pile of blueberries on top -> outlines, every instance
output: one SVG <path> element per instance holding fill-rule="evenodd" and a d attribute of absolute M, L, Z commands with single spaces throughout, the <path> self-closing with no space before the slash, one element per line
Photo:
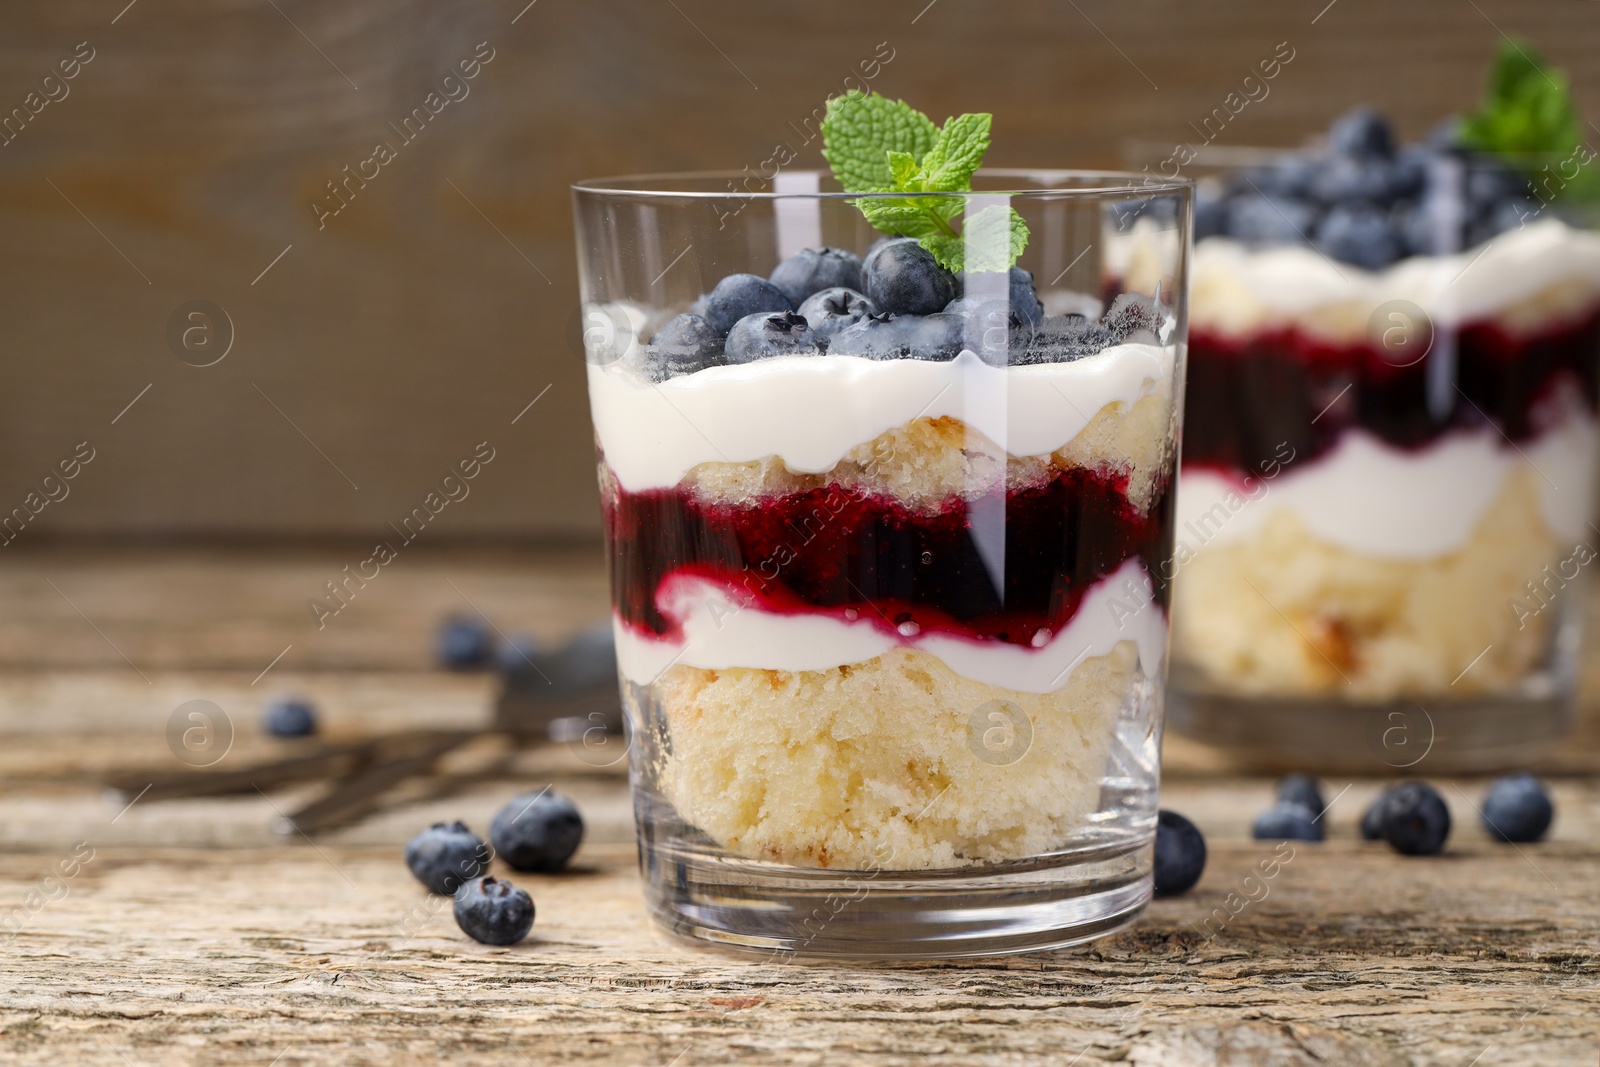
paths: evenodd
<path fill-rule="evenodd" d="M 1518 226 L 1541 209 L 1526 177 L 1494 156 L 1469 151 L 1458 144 L 1455 120 L 1446 121 L 1424 142 L 1396 147 L 1388 121 L 1370 108 L 1356 108 L 1334 121 L 1327 135 L 1325 154 L 1288 154 L 1268 166 L 1244 171 L 1219 184 L 1201 182 L 1195 205 L 1195 240 L 1221 235 L 1245 242 L 1292 244 L 1307 242 L 1333 259 L 1376 270 L 1411 255 L 1436 255 L 1462 251 Z"/>
<path fill-rule="evenodd" d="M 686 313 L 674 317 L 628 357 L 630 364 L 654 382 L 716 366 L 742 364 L 781 355 L 851 355 L 875 360 L 908 359 L 939 361 L 954 359 L 965 347 L 979 352 L 991 363 L 1017 365 L 1067 361 L 1093 354 L 1142 330 L 1159 334 L 1164 318 L 1149 299 L 1125 293 L 1096 321 L 1079 312 L 1046 317 L 1030 271 L 1012 266 L 1008 280 L 1009 300 L 964 295 L 966 278 L 943 267 L 915 239 L 890 237 L 875 242 L 864 260 L 851 251 L 831 247 L 805 249 L 782 261 L 767 278 L 741 273 L 725 276 Z"/>
<path fill-rule="evenodd" d="M 1371 841 L 1384 840 L 1402 855 L 1423 856 L 1441 852 L 1452 828 L 1448 806 L 1435 788 L 1422 781 L 1408 781 L 1386 788 L 1366 811 L 1360 823 L 1361 838 Z M 1483 827 L 1492 839 L 1507 843 L 1527 843 L 1542 840 L 1554 819 L 1554 807 L 1541 781 L 1524 771 L 1491 782 L 1479 811 Z M 1324 817 L 1328 808 L 1317 779 L 1305 774 L 1288 774 L 1277 783 L 1275 804 L 1255 820 L 1251 833 L 1256 840 L 1321 842 L 1325 836 Z M 1154 858 L 1155 895 L 1168 896 L 1184 893 L 1198 881 L 1206 863 L 1206 845 L 1200 830 L 1184 816 L 1163 809 L 1158 816 Z"/>

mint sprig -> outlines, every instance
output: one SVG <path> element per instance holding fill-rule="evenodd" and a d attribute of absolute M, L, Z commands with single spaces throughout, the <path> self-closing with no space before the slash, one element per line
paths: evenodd
<path fill-rule="evenodd" d="M 1462 121 L 1458 136 L 1465 147 L 1502 156 L 1537 181 L 1547 165 L 1552 175 L 1561 169 L 1558 197 L 1600 202 L 1600 174 L 1592 164 L 1572 171 L 1579 162 L 1573 156 L 1585 141 L 1564 71 L 1549 66 L 1528 42 L 1516 40 L 1503 43 L 1492 69 L 1482 110 Z"/>
<path fill-rule="evenodd" d="M 824 156 L 841 186 L 851 193 L 971 193 L 971 180 L 988 148 L 992 116 L 984 113 L 957 115 L 938 128 L 926 115 L 902 102 L 854 90 L 829 100 L 822 128 Z M 1027 244 L 1029 229 L 1015 209 L 996 205 L 980 210 L 957 227 L 967 205 L 965 196 L 925 196 L 861 198 L 853 202 L 871 224 L 885 234 L 917 238 L 942 266 L 953 271 L 1007 271 L 1016 261 Z"/>

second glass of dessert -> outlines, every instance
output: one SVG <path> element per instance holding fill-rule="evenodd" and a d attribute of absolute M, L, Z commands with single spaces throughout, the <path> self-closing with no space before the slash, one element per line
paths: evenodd
<path fill-rule="evenodd" d="M 902 195 L 899 206 L 938 212 L 961 246 L 883 234 L 867 222 L 891 194 L 852 195 L 822 173 L 793 171 L 759 182 L 733 176 L 652 176 L 584 183 L 575 188 L 588 367 L 625 703 L 633 730 L 632 773 L 647 902 L 658 920 L 681 935 L 784 954 L 869 957 L 981 955 L 1072 943 L 1124 925 L 1149 898 L 1167 627 L 1162 562 L 1170 556 L 1183 341 L 1189 187 L 1116 175 L 978 172 L 967 192 Z M 1141 224 L 1145 289 L 1106 288 L 1112 247 Z"/>
<path fill-rule="evenodd" d="M 1600 536 L 1590 524 L 1596 468 L 1596 391 L 1600 360 L 1600 240 L 1558 188 L 1588 160 L 1551 161 L 1543 189 L 1529 163 L 1466 147 L 1458 124 L 1444 126 L 1426 143 L 1399 146 L 1384 118 L 1360 108 L 1336 122 L 1320 147 L 1204 178 L 1197 201 L 1189 376 L 1177 534 L 1174 620 L 1173 727 L 1261 763 L 1302 770 L 1464 769 L 1524 765 L 1559 741 L 1571 716 L 1582 586 Z"/>

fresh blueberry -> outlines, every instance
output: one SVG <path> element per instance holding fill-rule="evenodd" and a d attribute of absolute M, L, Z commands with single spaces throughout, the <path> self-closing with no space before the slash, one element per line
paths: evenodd
<path fill-rule="evenodd" d="M 1008 329 L 1020 324 L 1020 320 L 1012 310 L 1009 301 L 998 297 L 961 296 L 953 300 L 943 308 L 943 313 L 960 315 L 979 329 L 997 327 Z"/>
<path fill-rule="evenodd" d="M 1316 210 L 1304 201 L 1286 197 L 1273 197 L 1257 194 L 1236 196 L 1230 200 L 1227 213 L 1227 229 L 1229 236 L 1242 241 L 1281 244 L 1307 241 L 1316 221 Z"/>
<path fill-rule="evenodd" d="M 640 351 L 648 377 L 658 382 L 677 375 L 690 373 L 722 363 L 723 340 L 702 315 L 680 314 L 664 325 Z"/>
<path fill-rule="evenodd" d="M 1443 255 L 1458 252 L 1464 247 L 1465 229 L 1464 205 L 1459 197 L 1430 191 L 1401 215 L 1399 226 L 1406 250 L 1411 255 Z"/>
<path fill-rule="evenodd" d="M 1381 805 L 1381 824 L 1384 838 L 1398 851 L 1407 855 L 1433 855 L 1442 849 L 1452 827 L 1449 809 L 1435 789 L 1425 783 L 1412 781 L 1395 787 Z"/>
<path fill-rule="evenodd" d="M 1299 804 L 1313 813 L 1315 821 L 1320 824 L 1326 807 L 1318 782 L 1313 776 L 1297 773 L 1284 776 L 1276 784 L 1276 796 L 1278 800 Z"/>
<path fill-rule="evenodd" d="M 958 295 L 955 277 L 915 241 L 903 240 L 885 243 L 869 256 L 864 267 L 864 293 L 881 312 L 903 315 L 925 315 L 940 311 Z"/>
<path fill-rule="evenodd" d="M 1202 875 L 1207 859 L 1207 849 L 1203 835 L 1193 823 L 1182 815 L 1163 809 L 1158 812 L 1153 865 L 1154 894 L 1158 897 L 1174 896 L 1186 892 L 1196 884 Z"/>
<path fill-rule="evenodd" d="M 818 249 L 805 249 L 781 262 L 773 271 L 769 280 L 797 306 L 813 295 L 827 289 L 838 288 L 860 290 L 862 286 L 862 260 L 851 251 L 825 247 Z"/>
<path fill-rule="evenodd" d="M 1260 193 L 1271 196 L 1293 199 L 1304 199 L 1310 195 L 1319 173 L 1325 168 L 1321 161 L 1302 155 L 1287 155 L 1267 166 L 1251 172 L 1250 181 Z"/>
<path fill-rule="evenodd" d="M 758 313 L 739 319 L 728 335 L 724 356 L 730 365 L 737 365 L 775 356 L 814 353 L 820 350 L 818 340 L 812 333 L 806 319 L 793 310 L 776 313 Z"/>
<path fill-rule="evenodd" d="M 1534 201 L 1511 199 L 1495 203 L 1475 215 L 1469 223 L 1466 239 L 1470 248 L 1501 234 L 1520 228 L 1533 220 L 1540 210 L 1540 205 Z"/>
<path fill-rule="evenodd" d="M 1482 808 L 1483 824 L 1492 837 L 1504 842 L 1517 843 L 1536 842 L 1543 838 L 1552 823 L 1554 811 L 1552 803 L 1541 782 L 1532 775 L 1524 772 L 1500 778 L 1491 784 Z"/>
<path fill-rule="evenodd" d="M 863 265 L 868 260 L 880 249 L 887 244 L 899 241 L 906 241 L 915 239 L 897 235 L 883 235 L 874 239 L 863 257 Z"/>
<path fill-rule="evenodd" d="M 280 698 L 269 703 L 264 712 L 263 725 L 268 734 L 278 737 L 301 737 L 315 734 L 317 726 L 315 709 L 305 700 L 294 698 Z"/>
<path fill-rule="evenodd" d="M 1032 272 L 1013 265 L 1008 274 L 1008 292 L 1009 312 L 1013 323 L 1036 324 L 1044 318 L 1043 306 L 1036 293 Z M 957 309 L 964 314 L 970 314 L 969 308 L 999 300 L 998 296 L 988 297 L 963 295 L 951 304 L 958 304 L 963 300 L 973 301 Z M 958 293 L 968 294 L 965 272 L 959 272 L 954 275 Z M 951 311 L 951 305 L 947 305 L 945 311 Z"/>
<path fill-rule="evenodd" d="M 1197 194 L 1194 204 L 1194 240 L 1198 241 L 1215 236 L 1225 236 L 1227 232 L 1228 198 L 1214 189 L 1209 190 L 1203 187 Z"/>
<path fill-rule="evenodd" d="M 528 893 L 504 880 L 486 876 L 464 882 L 454 893 L 453 912 L 459 927 L 469 936 L 482 943 L 499 946 L 513 945 L 524 939 L 533 925 L 535 913 L 534 905 Z"/>
<path fill-rule="evenodd" d="M 412 874 L 433 893 L 451 896 L 464 881 L 479 876 L 488 867 L 490 856 L 487 846 L 459 820 L 451 824 L 437 823 L 415 835 L 405 847 L 405 862 Z"/>
<path fill-rule="evenodd" d="M 798 314 L 804 318 L 818 342 L 825 344 L 845 328 L 861 320 L 876 310 L 872 302 L 859 292 L 849 287 L 833 287 L 814 293 L 799 305 Z"/>
<path fill-rule="evenodd" d="M 1363 840 L 1372 841 L 1383 840 L 1383 823 L 1385 807 L 1396 788 L 1389 787 L 1384 789 L 1368 808 L 1364 814 L 1360 824 L 1360 833 Z"/>
<path fill-rule="evenodd" d="M 939 312 L 928 315 L 904 315 L 872 314 L 837 334 L 830 345 L 830 354 L 852 355 L 875 360 L 885 360 L 907 358 L 929 360 L 951 360 L 961 351 L 966 323 L 962 315 Z"/>
<path fill-rule="evenodd" d="M 449 669 L 468 670 L 484 666 L 491 658 L 491 644 L 488 628 L 479 618 L 459 616 L 447 619 L 436 635 L 436 653 L 441 664 Z"/>
<path fill-rule="evenodd" d="M 1320 170 L 1313 184 L 1313 198 L 1328 206 L 1358 203 L 1387 206 L 1395 202 L 1409 178 L 1388 160 L 1366 157 L 1341 157 L 1333 160 Z"/>
<path fill-rule="evenodd" d="M 1481 211 L 1507 200 L 1522 201 L 1530 195 L 1530 183 L 1524 175 L 1496 159 L 1482 156 L 1474 156 L 1465 164 L 1464 185 L 1466 198 L 1473 208 Z"/>
<path fill-rule="evenodd" d="M 1367 107 L 1356 107 L 1336 119 L 1329 129 L 1327 144 L 1330 153 L 1336 156 L 1389 158 L 1393 153 L 1393 135 L 1387 120 L 1374 109 Z"/>
<path fill-rule="evenodd" d="M 1409 145 L 1402 148 L 1395 158 L 1392 173 L 1395 196 L 1400 199 L 1415 199 L 1425 191 L 1441 157 L 1441 153 L 1422 145 Z"/>
<path fill-rule="evenodd" d="M 495 815 L 491 823 L 490 838 L 496 853 L 516 870 L 551 874 L 564 868 L 581 842 L 584 831 L 583 821 L 575 805 L 562 795 L 547 790 L 541 793 L 519 796 Z"/>
<path fill-rule="evenodd" d="M 513 634 L 496 650 L 495 657 L 497 668 L 502 674 L 512 674 L 532 670 L 540 661 L 543 651 L 541 644 L 532 636 L 525 634 Z"/>
<path fill-rule="evenodd" d="M 1315 842 L 1323 840 L 1324 832 L 1314 817 L 1316 813 L 1300 804 L 1280 799 L 1274 806 L 1258 816 L 1252 827 L 1252 836 L 1258 840 L 1293 840 Z"/>
<path fill-rule="evenodd" d="M 1032 273 L 1019 267 L 1012 266 L 1009 273 L 1009 294 L 1012 312 L 1024 323 L 1037 323 L 1044 318 L 1043 306 L 1037 295 Z"/>
<path fill-rule="evenodd" d="M 1404 249 L 1386 214 L 1373 207 L 1359 204 L 1334 206 L 1317 227 L 1315 244 L 1324 253 L 1334 259 L 1354 264 L 1370 270 L 1380 270 L 1402 257 Z"/>
<path fill-rule="evenodd" d="M 723 278 L 706 298 L 705 318 L 717 334 L 727 336 L 738 321 L 754 314 L 790 312 L 796 306 L 780 289 L 767 280 L 751 274 L 734 274 Z"/>

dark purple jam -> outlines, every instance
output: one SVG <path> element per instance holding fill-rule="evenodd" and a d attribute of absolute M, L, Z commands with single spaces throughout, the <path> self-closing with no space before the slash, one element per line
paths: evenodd
<path fill-rule="evenodd" d="M 1426 357 L 1410 366 L 1398 366 L 1369 344 L 1335 345 L 1290 329 L 1262 333 L 1243 340 L 1192 329 L 1190 339 L 1183 451 L 1184 464 L 1253 473 L 1312 460 L 1332 449 L 1346 429 L 1358 426 L 1393 446 L 1410 450 L 1426 446 L 1450 431 L 1479 426 L 1488 420 L 1519 444 L 1543 431 L 1540 409 L 1563 382 L 1578 390 L 1589 410 L 1595 410 L 1600 369 L 1600 308 L 1532 335 L 1513 336 L 1491 323 L 1469 325 L 1452 334 L 1439 333 Z"/>
<path fill-rule="evenodd" d="M 678 637 L 655 603 L 658 587 L 668 577 L 688 575 L 715 581 L 747 605 L 775 613 L 827 613 L 841 619 L 864 618 L 906 632 L 936 631 L 1027 646 L 1042 627 L 1057 632 L 1072 618 L 1089 587 L 1137 556 L 1152 576 L 1163 611 L 1166 605 L 1165 573 L 1172 540 L 1172 494 L 1164 483 L 1148 514 L 1126 501 L 1127 478 L 1073 468 L 1042 485 L 969 501 L 954 497 L 935 511 L 913 510 L 895 498 L 835 485 L 749 504 L 710 503 L 682 487 L 633 493 L 619 490 L 604 505 L 615 606 L 624 621 L 641 632 Z M 980 549 L 988 530 L 1003 531 L 1003 562 L 997 582 Z"/>

